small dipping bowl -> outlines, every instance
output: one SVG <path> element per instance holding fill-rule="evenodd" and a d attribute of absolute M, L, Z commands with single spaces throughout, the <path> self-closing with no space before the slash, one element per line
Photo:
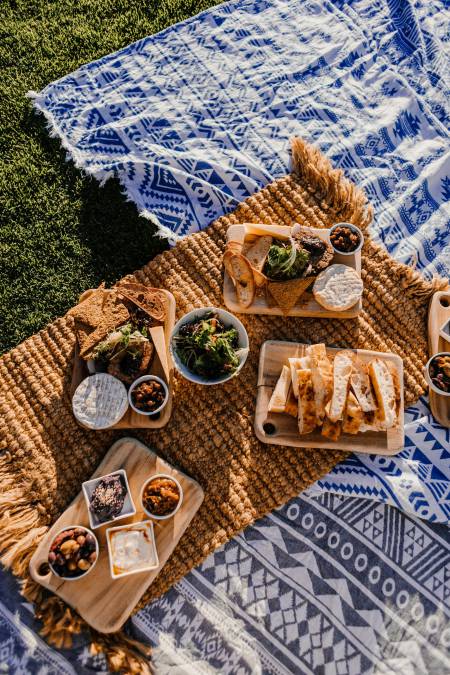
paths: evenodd
<path fill-rule="evenodd" d="M 130 387 L 128 393 L 128 401 L 131 408 L 137 413 L 141 415 L 148 416 L 156 415 L 158 413 L 165 407 L 168 401 L 169 397 L 169 392 L 168 388 L 166 384 L 162 379 L 157 376 L 153 375 L 144 375 L 134 381 Z M 152 411 L 145 411 L 141 410 L 135 406 L 132 397 L 132 393 L 137 386 L 144 382 L 148 382 L 152 381 L 160 383 L 162 385 L 165 395 L 164 401 L 159 407 Z"/>
<path fill-rule="evenodd" d="M 85 571 L 81 574 L 77 576 L 72 577 L 64 576 L 60 575 L 55 569 L 50 561 L 48 561 L 49 568 L 54 575 L 61 579 L 65 581 L 76 581 L 81 579 L 88 575 L 93 569 L 97 563 L 99 555 L 99 544 L 97 538 L 93 532 L 87 527 L 82 525 L 68 525 L 57 531 L 53 537 L 50 546 L 51 546 L 58 535 L 68 530 L 82 529 L 88 534 L 92 535 L 95 541 L 95 545 L 96 559 L 91 565 L 89 569 Z M 50 547 L 49 548 L 48 555 L 50 552 Z"/>
<path fill-rule="evenodd" d="M 435 385 L 432 381 L 430 373 L 430 366 L 432 362 L 437 358 L 435 357 L 444 356 L 448 356 L 450 359 L 450 352 L 438 352 L 431 357 L 426 364 L 424 370 L 425 378 L 428 384 L 430 389 L 437 394 L 446 397 L 450 397 L 450 392 L 446 392 Z"/>
<path fill-rule="evenodd" d="M 353 224 L 345 222 L 341 222 L 333 225 L 329 230 L 330 244 L 337 255 L 350 256 L 355 254 L 361 250 L 364 243 L 364 237 L 362 231 L 358 227 Z M 350 229 L 358 235 L 360 240 L 358 246 L 354 250 L 346 252 L 347 251 L 342 251 L 334 246 L 331 239 L 331 236 L 334 230 L 339 227 L 345 227 Z"/>
<path fill-rule="evenodd" d="M 141 491 L 141 504 L 144 511 L 150 518 L 157 520 L 165 520 L 173 517 L 177 512 L 180 508 L 183 501 L 183 491 L 181 486 L 179 482 L 175 477 L 168 474 L 159 473 L 152 476 L 144 482 Z M 169 513 L 165 515 L 154 515 L 151 511 L 147 509 L 144 503 L 144 493 L 147 486 L 152 482 L 159 478 L 164 478 L 169 480 L 176 484 L 179 492 L 180 498 L 177 505 L 175 509 Z"/>

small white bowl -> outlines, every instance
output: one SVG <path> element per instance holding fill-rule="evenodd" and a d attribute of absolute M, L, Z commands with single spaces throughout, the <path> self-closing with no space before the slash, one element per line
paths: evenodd
<path fill-rule="evenodd" d="M 128 393 L 128 401 L 131 408 L 137 413 L 141 415 L 147 416 L 151 416 L 155 415 L 161 411 L 166 405 L 169 397 L 169 393 L 167 385 L 162 379 L 157 376 L 153 375 L 144 375 L 135 380 L 130 387 Z M 147 381 L 154 381 L 160 383 L 163 387 L 165 393 L 165 397 L 163 402 L 160 407 L 152 411 L 143 411 L 139 409 L 134 405 L 131 394 L 134 389 L 141 383 Z"/>
<path fill-rule="evenodd" d="M 429 369 L 431 362 L 438 356 L 450 356 L 450 352 L 438 352 L 431 357 L 426 364 L 424 370 L 425 378 L 431 390 L 440 395 L 446 397 L 450 397 L 450 392 L 446 392 L 441 389 L 434 384 L 430 376 Z"/>
<path fill-rule="evenodd" d="M 180 508 L 183 501 L 183 491 L 181 485 L 177 479 L 173 476 L 168 474 L 159 473 L 152 476 L 145 481 L 141 489 L 140 499 L 142 508 L 145 513 L 151 518 L 157 520 L 166 520 L 173 517 L 177 512 Z M 166 478 L 172 481 L 176 484 L 180 494 L 180 498 L 176 507 L 172 512 L 166 515 L 160 516 L 154 514 L 146 508 L 143 501 L 143 497 L 144 491 L 147 485 L 151 482 L 158 478 Z"/>
<path fill-rule="evenodd" d="M 245 328 L 239 319 L 229 312 L 220 308 L 212 307 L 203 307 L 205 308 L 195 309 L 183 316 L 176 324 L 172 332 L 170 342 L 170 351 L 175 366 L 179 373 L 188 380 L 195 383 L 205 385 L 212 385 L 221 384 L 231 379 L 237 375 L 245 364 L 248 355 L 249 347 L 249 342 L 248 335 Z M 242 351 L 239 357 L 240 362 L 235 372 L 213 379 L 207 379 L 190 371 L 181 361 L 176 351 L 174 339 L 178 334 L 181 327 L 186 324 L 192 322 L 196 319 L 200 319 L 209 312 L 216 313 L 225 326 L 232 326 L 238 331 L 239 341 L 238 349 Z"/>
<path fill-rule="evenodd" d="M 133 502 L 125 470 L 119 469 L 103 476 L 86 481 L 82 483 L 82 489 L 85 499 L 87 507 L 90 525 L 91 529 L 96 529 L 100 527 L 133 515 L 137 512 Z M 123 477 L 127 493 L 124 502 L 122 510 L 118 516 L 106 521 L 99 521 L 90 508 L 90 500 L 97 484 L 105 477 L 114 474 L 119 474 Z"/>
<path fill-rule="evenodd" d="M 330 244 L 337 255 L 349 256 L 354 255 L 361 250 L 364 243 L 364 237 L 362 231 L 355 225 L 350 223 L 344 222 L 334 224 L 329 231 L 330 240 Z M 345 252 L 340 250 L 336 248 L 331 241 L 331 233 L 338 227 L 347 227 L 360 236 L 360 242 L 357 248 L 349 252 Z"/>
<path fill-rule="evenodd" d="M 110 574 L 113 579 L 119 579 L 133 574 L 152 571 L 159 567 L 159 561 L 154 532 L 153 523 L 150 519 L 145 521 L 137 522 L 126 525 L 113 527 L 106 530 L 106 536 L 108 548 Z M 153 564 L 144 565 L 140 568 L 117 574 L 114 572 L 113 561 L 113 557 L 111 543 L 111 533 L 121 530 L 126 529 L 130 530 L 140 528 L 145 527 L 150 535 L 150 539 L 152 544 L 155 563 Z"/>
<path fill-rule="evenodd" d="M 92 535 L 95 541 L 96 547 L 96 559 L 89 569 L 79 575 L 75 577 L 68 577 L 62 576 L 56 572 L 51 563 L 47 561 L 50 569 L 53 574 L 64 581 L 77 581 L 83 578 L 89 574 L 93 569 L 97 563 L 99 554 L 99 545 L 98 540 L 94 533 L 87 527 L 83 525 L 67 525 L 62 528 L 56 532 L 51 541 L 49 548 L 48 553 L 50 553 L 50 547 L 53 543 L 54 540 L 58 535 L 67 530 L 75 529 L 79 528 L 84 530 L 88 533 Z"/>

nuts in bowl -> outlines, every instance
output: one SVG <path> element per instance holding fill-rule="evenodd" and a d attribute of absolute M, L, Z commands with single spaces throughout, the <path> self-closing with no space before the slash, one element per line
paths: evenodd
<path fill-rule="evenodd" d="M 450 352 L 441 352 L 431 357 L 426 366 L 426 377 L 429 385 L 432 390 L 437 393 L 446 396 L 450 396 Z"/>
<path fill-rule="evenodd" d="M 152 518 L 159 520 L 170 518 L 179 510 L 183 499 L 183 492 L 179 481 L 172 476 L 164 474 L 158 474 L 153 476 L 144 483 L 141 494 L 141 500 L 142 506 L 146 514 Z"/>
<path fill-rule="evenodd" d="M 81 526 L 74 525 L 66 527 L 55 535 L 49 550 L 48 557 L 48 563 L 53 573 L 57 576 L 66 580 L 73 580 L 81 578 L 90 572 L 95 565 L 98 557 L 98 542 L 95 536 L 88 528 Z"/>
<path fill-rule="evenodd" d="M 163 409 L 167 402 L 169 397 L 169 392 L 166 383 L 159 377 L 152 375 L 146 375 L 137 379 L 131 386 L 128 393 L 128 397 L 131 408 L 136 412 L 140 414 L 149 416 L 158 414 Z"/>
<path fill-rule="evenodd" d="M 330 242 L 335 252 L 344 255 L 350 255 L 354 254 L 362 248 L 364 239 L 361 230 L 356 226 L 350 223 L 338 223 L 330 228 Z"/>

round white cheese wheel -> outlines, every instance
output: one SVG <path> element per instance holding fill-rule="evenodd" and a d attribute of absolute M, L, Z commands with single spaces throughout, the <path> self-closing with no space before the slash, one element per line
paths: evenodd
<path fill-rule="evenodd" d="M 313 294 L 316 301 L 326 309 L 336 311 L 343 311 L 348 309 L 355 305 L 361 298 L 363 290 L 363 283 L 357 272 L 352 268 L 346 265 L 340 264 L 334 264 L 327 268 L 318 275 L 313 287 Z"/>
<path fill-rule="evenodd" d="M 126 412 L 128 405 L 127 391 L 123 383 L 111 375 L 104 373 L 100 373 L 87 377 L 80 383 L 75 392 L 72 400 L 73 412 L 75 417 L 83 426 L 97 430 L 109 428 L 118 422 Z"/>

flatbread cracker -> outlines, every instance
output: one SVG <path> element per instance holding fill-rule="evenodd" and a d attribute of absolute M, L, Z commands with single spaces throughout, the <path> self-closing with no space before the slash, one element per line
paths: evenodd
<path fill-rule="evenodd" d="M 304 292 L 314 281 L 314 277 L 303 278 L 277 282 L 269 281 L 267 285 L 268 291 L 284 314 L 288 314 L 290 310 L 294 307 L 298 300 Z"/>

